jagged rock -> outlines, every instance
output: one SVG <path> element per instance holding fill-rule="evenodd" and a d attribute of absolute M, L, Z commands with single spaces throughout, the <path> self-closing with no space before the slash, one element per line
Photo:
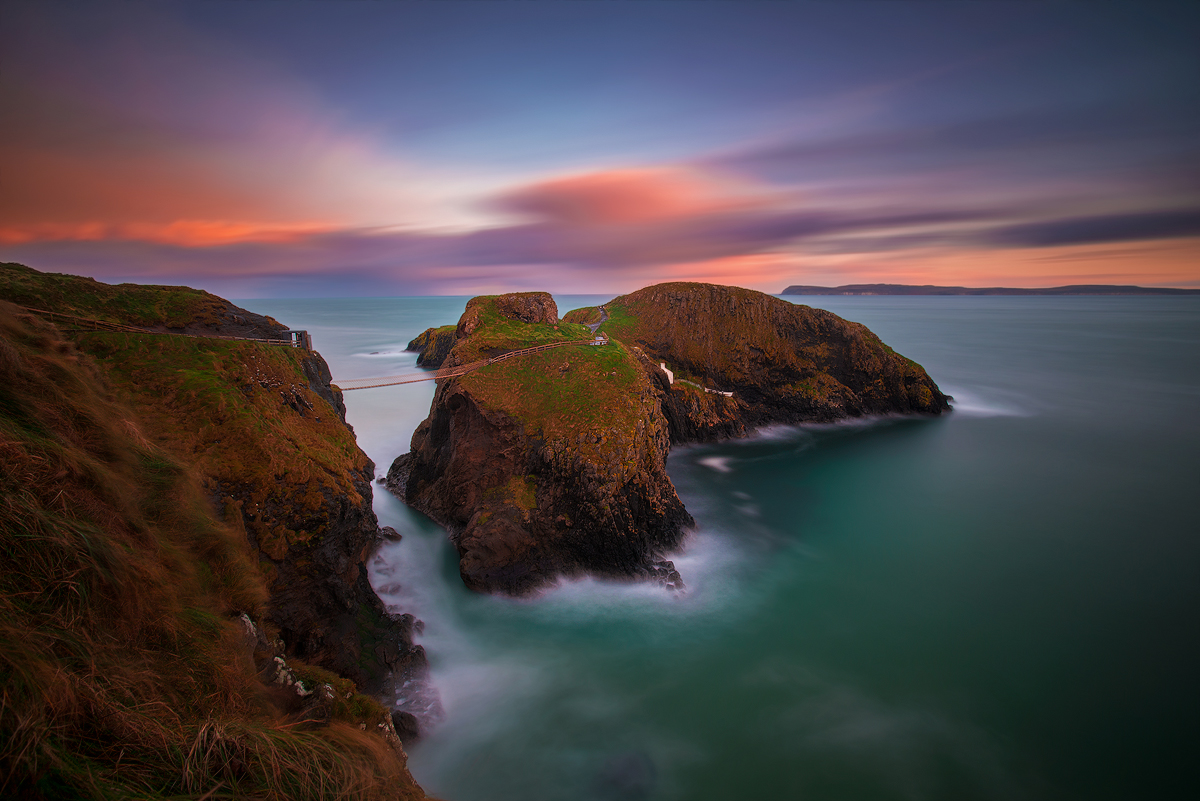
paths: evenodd
<path fill-rule="evenodd" d="M 648 565 L 645 570 L 646 577 L 661 584 L 666 589 L 673 591 L 682 591 L 686 589 L 683 579 L 671 560 L 661 560 Z"/>
<path fill-rule="evenodd" d="M 410 745 L 416 742 L 420 737 L 420 727 L 417 719 L 411 712 L 396 710 L 391 713 L 391 719 L 395 733 L 400 741 L 405 745 Z"/>

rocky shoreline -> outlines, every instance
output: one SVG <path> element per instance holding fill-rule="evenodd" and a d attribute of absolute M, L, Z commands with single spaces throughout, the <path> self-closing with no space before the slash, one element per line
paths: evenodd
<path fill-rule="evenodd" d="M 452 366 L 545 342 L 588 337 L 595 326 L 614 340 L 604 347 L 562 349 L 493 365 L 482 371 L 439 382 L 429 415 L 414 432 L 410 450 L 391 464 L 384 482 L 390 491 L 446 528 L 459 554 L 462 579 L 473 591 L 529 594 L 564 578 L 587 574 L 632 580 L 656 580 L 672 590 L 683 589 L 683 579 L 665 557 L 677 550 L 693 523 L 664 469 L 670 445 L 738 437 L 767 424 L 829 421 L 880 414 L 941 414 L 949 409 L 948 400 L 920 366 L 891 350 L 862 325 L 749 290 L 703 284 L 663 284 L 614 299 L 603 308 L 576 309 L 561 320 L 548 293 L 518 293 L 472 299 L 457 326 L 443 363 Z M 426 331 L 413 346 L 428 347 L 442 327 Z"/>

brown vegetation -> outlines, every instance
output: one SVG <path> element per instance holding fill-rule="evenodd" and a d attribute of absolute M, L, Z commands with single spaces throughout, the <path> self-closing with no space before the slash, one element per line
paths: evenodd
<path fill-rule="evenodd" d="M 0 796 L 27 798 L 423 798 L 405 770 L 403 753 L 374 732 L 383 709 L 369 700 L 334 711 L 323 723 L 298 724 L 284 703 L 258 680 L 252 651 L 238 613 L 260 616 L 271 599 L 235 514 L 227 521 L 215 517 L 199 470 L 157 441 L 160 425 L 123 400 L 131 396 L 92 357 L 61 336 L 53 326 L 0 303 L 0 540 L 4 557 L 0 564 Z M 201 404 L 207 388 L 183 375 L 176 395 Z"/>

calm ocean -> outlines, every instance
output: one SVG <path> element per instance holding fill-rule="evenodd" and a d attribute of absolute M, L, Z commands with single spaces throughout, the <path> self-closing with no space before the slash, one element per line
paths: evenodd
<path fill-rule="evenodd" d="M 378 489 L 374 508 L 404 539 L 380 552 L 371 575 L 385 601 L 426 620 L 423 638 L 447 714 L 443 723 L 409 753 L 412 773 L 429 793 L 454 801 L 833 799 L 1168 799 L 1193 793 L 1200 776 L 1200 298 L 792 297 L 865 324 L 896 350 L 918 361 L 955 401 L 955 411 L 943 419 L 893 419 L 835 426 L 768 429 L 746 440 L 674 449 L 669 473 L 699 527 L 676 560 L 689 589 L 681 599 L 649 586 L 572 581 L 532 601 L 475 596 L 460 585 L 453 550 L 439 528 Z M 426 327 L 455 322 L 467 298 L 244 300 L 241 304 L 309 332 L 338 380 L 415 371 L 405 343 Z M 381 476 L 428 411 L 432 382 L 346 393 L 350 421 Z M 558 296 L 560 312 L 609 298 Z"/>

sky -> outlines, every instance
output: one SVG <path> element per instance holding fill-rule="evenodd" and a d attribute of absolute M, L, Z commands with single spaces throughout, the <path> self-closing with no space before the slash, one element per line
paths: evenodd
<path fill-rule="evenodd" d="M 109 281 L 192 285 L 232 297 L 467 295 L 508 291 L 617 294 L 663 280 L 699 280 L 777 292 L 792 284 L 888 283 L 1031 287 L 1097 283 L 1200 288 L 1200 3 L 855 0 L 740 2 L 713 0 L 227 2 L 0 2 L 0 259 Z"/>

